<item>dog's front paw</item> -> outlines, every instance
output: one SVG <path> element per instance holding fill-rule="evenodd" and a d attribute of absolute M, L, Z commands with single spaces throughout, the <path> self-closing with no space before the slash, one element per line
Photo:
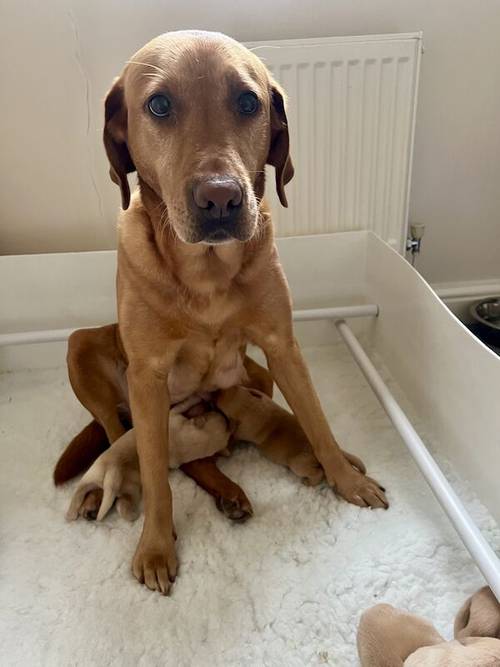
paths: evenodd
<path fill-rule="evenodd" d="M 385 489 L 379 485 L 377 481 L 367 476 L 360 469 L 363 464 L 358 460 L 354 462 L 355 457 L 349 455 L 348 459 L 350 464 L 341 471 L 334 474 L 333 484 L 330 482 L 336 492 L 347 501 L 361 507 L 388 508 L 389 504 L 385 495 Z"/>
<path fill-rule="evenodd" d="M 153 544 L 145 538 L 143 534 L 138 545 L 132 564 L 132 570 L 135 577 L 148 588 L 153 591 L 157 591 L 164 595 L 168 595 L 170 591 L 171 585 L 175 579 L 177 571 L 177 560 L 174 541 L 174 535 L 172 534 L 169 539 L 155 539 Z"/>

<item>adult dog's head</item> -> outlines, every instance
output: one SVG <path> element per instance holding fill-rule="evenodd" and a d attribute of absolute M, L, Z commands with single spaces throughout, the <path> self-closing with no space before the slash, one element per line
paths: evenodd
<path fill-rule="evenodd" d="M 111 178 L 120 186 L 124 210 L 129 206 L 130 196 L 127 174 L 136 170 L 141 181 L 151 188 L 166 206 L 169 222 L 180 239 L 189 243 L 221 243 L 233 240 L 245 241 L 251 238 L 256 230 L 259 204 L 264 192 L 264 168 L 266 163 L 275 166 L 277 191 L 282 205 L 287 205 L 284 187 L 294 174 L 289 154 L 289 136 L 282 92 L 260 60 L 244 46 L 221 34 L 189 31 L 167 33 L 154 39 L 134 55 L 107 95 L 105 106 L 104 144 L 111 166 Z"/>

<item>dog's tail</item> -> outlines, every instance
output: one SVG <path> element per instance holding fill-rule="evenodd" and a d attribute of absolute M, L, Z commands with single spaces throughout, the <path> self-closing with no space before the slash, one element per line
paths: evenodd
<path fill-rule="evenodd" d="M 104 429 L 97 421 L 94 420 L 73 438 L 60 457 L 54 470 L 53 477 L 55 485 L 58 486 L 72 479 L 81 473 L 86 471 L 93 463 L 110 445 Z"/>

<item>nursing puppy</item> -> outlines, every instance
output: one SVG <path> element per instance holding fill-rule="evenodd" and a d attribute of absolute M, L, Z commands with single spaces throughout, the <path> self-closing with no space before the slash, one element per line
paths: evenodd
<path fill-rule="evenodd" d="M 231 421 L 234 440 L 248 441 L 256 445 L 263 454 L 272 461 L 288 468 L 303 480 L 305 484 L 315 486 L 324 479 L 324 471 L 296 417 L 276 403 L 264 393 L 255 389 L 239 386 L 218 392 L 215 401 L 217 406 Z M 364 474 L 366 470 L 362 460 L 344 450 L 343 453 L 353 466 Z"/>
<path fill-rule="evenodd" d="M 115 502 L 119 513 L 124 518 L 131 521 L 136 519 L 139 513 L 139 503 L 141 496 L 141 484 L 135 430 L 131 429 L 115 441 L 94 463 L 82 478 L 73 496 L 66 516 L 67 520 L 75 520 L 79 516 L 100 521 L 104 519 Z M 187 418 L 181 414 L 172 412 L 169 421 L 169 437 L 170 449 L 169 468 L 173 469 L 200 457 L 211 456 L 223 450 L 227 447 L 231 432 L 226 419 L 219 412 L 209 411 L 195 417 Z M 102 498 L 97 514 L 93 505 L 88 507 L 88 493 L 97 490 Z"/>

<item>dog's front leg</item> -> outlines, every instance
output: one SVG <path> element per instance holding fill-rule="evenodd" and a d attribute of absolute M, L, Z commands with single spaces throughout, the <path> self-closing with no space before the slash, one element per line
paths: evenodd
<path fill-rule="evenodd" d="M 136 433 L 144 506 L 144 522 L 142 534 L 133 561 L 132 567 L 135 577 L 149 588 L 167 594 L 176 575 L 177 566 L 172 509 L 172 497 L 168 479 L 169 460 L 168 449 L 168 425 L 169 399 L 167 380 L 169 364 L 131 359 L 127 371 L 127 377 L 133 423 Z"/>
<path fill-rule="evenodd" d="M 272 333 L 253 335 L 254 342 L 262 348 L 267 357 L 268 365 L 272 375 L 297 418 L 308 438 L 318 459 L 323 467 L 328 483 L 343 497 L 350 502 L 360 506 L 384 507 L 388 506 L 383 490 L 376 481 L 366 476 L 348 461 L 332 434 L 299 347 L 291 333 L 279 333 L 280 328 L 276 328 Z"/>

